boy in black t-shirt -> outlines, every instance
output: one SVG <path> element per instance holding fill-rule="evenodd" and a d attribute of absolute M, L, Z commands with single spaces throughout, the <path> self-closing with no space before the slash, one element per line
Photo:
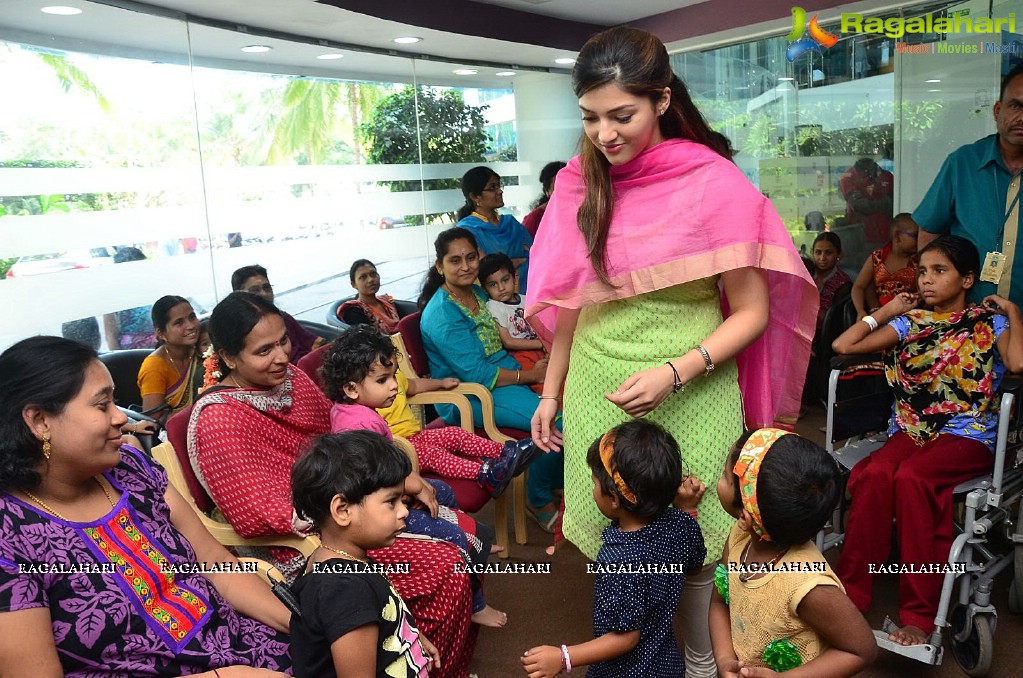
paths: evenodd
<path fill-rule="evenodd" d="M 293 616 L 290 625 L 292 658 L 296 677 L 334 677 L 343 671 L 346 675 L 375 675 L 381 678 L 428 676 L 427 668 L 440 668 L 439 652 L 417 629 L 414 618 L 387 578 L 387 567 L 368 560 L 366 551 L 390 546 L 404 526 L 408 510 L 401 501 L 405 479 L 412 471 L 411 462 L 399 448 L 376 433 L 361 430 L 321 436 L 295 465 L 291 476 L 293 503 L 299 515 L 311 520 L 321 536 L 321 546 L 309 559 L 306 570 L 293 586 L 302 614 Z"/>

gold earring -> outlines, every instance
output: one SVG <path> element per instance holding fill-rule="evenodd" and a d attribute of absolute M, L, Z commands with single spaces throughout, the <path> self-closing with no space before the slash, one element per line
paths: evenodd
<path fill-rule="evenodd" d="M 49 434 L 44 434 L 42 445 L 42 451 L 43 455 L 48 462 L 52 452 L 52 448 L 49 436 Z"/>

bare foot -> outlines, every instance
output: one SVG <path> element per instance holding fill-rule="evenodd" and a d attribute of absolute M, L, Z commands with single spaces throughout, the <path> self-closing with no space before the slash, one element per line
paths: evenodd
<path fill-rule="evenodd" d="M 507 614 L 488 605 L 481 610 L 472 615 L 471 620 L 475 623 L 494 628 L 503 628 L 507 622 Z"/>
<path fill-rule="evenodd" d="M 490 554 L 497 554 L 505 551 L 505 547 L 501 545 L 497 544 L 493 544 L 491 548 Z"/>
<path fill-rule="evenodd" d="M 921 628 L 911 625 L 905 625 L 888 636 L 890 640 L 899 644 L 908 646 L 924 644 L 928 641 L 928 636 Z"/>

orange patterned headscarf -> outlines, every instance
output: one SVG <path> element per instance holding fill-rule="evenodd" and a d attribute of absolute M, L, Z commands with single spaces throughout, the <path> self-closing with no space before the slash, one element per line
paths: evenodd
<path fill-rule="evenodd" d="M 743 446 L 732 473 L 739 477 L 740 496 L 743 507 L 751 516 L 754 530 L 761 538 L 767 541 L 772 540 L 764 527 L 757 499 L 757 484 L 759 471 L 763 459 L 772 445 L 789 432 L 780 429 L 772 428 L 763 428 L 755 431 Z"/>
<path fill-rule="evenodd" d="M 614 459 L 615 453 L 615 448 L 616 432 L 613 430 L 606 433 L 602 438 L 599 445 L 599 451 L 601 460 L 604 468 L 614 483 L 621 496 L 627 501 L 634 506 L 638 503 L 635 495 L 621 476 Z"/>

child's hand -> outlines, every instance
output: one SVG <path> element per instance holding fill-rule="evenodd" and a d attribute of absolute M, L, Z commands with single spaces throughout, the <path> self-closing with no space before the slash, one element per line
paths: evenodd
<path fill-rule="evenodd" d="M 521 659 L 525 671 L 530 678 L 552 678 L 562 672 L 564 666 L 561 648 L 552 646 L 538 646 L 526 651 Z"/>
<path fill-rule="evenodd" d="M 717 667 L 720 678 L 740 678 L 740 671 L 742 664 L 737 658 L 733 658 L 723 661 L 725 662 L 717 662 Z"/>
<path fill-rule="evenodd" d="M 446 390 L 454 389 L 460 384 L 460 380 L 458 378 L 450 377 L 448 378 L 440 379 L 440 388 Z"/>
<path fill-rule="evenodd" d="M 436 499 L 436 490 L 430 483 L 423 481 L 421 490 L 415 495 L 418 502 L 422 505 L 424 509 L 428 510 L 434 519 L 438 516 L 439 505 Z"/>
<path fill-rule="evenodd" d="M 780 674 L 767 667 L 750 667 L 742 666 L 738 675 L 742 678 L 769 678 L 775 676 L 779 676 Z"/>
<path fill-rule="evenodd" d="M 1000 315 L 1008 315 L 1011 309 L 1015 304 L 1007 299 L 996 294 L 985 297 L 982 303 L 984 307 L 991 310 Z"/>
<path fill-rule="evenodd" d="M 676 508 L 687 511 L 694 511 L 702 499 L 706 490 L 706 486 L 699 479 L 691 475 L 684 478 L 678 488 L 673 504 Z"/>
<path fill-rule="evenodd" d="M 441 659 L 439 651 L 426 637 L 425 635 L 420 635 L 419 639 L 424 651 L 431 659 L 431 667 L 435 670 L 439 670 L 441 667 Z"/>

